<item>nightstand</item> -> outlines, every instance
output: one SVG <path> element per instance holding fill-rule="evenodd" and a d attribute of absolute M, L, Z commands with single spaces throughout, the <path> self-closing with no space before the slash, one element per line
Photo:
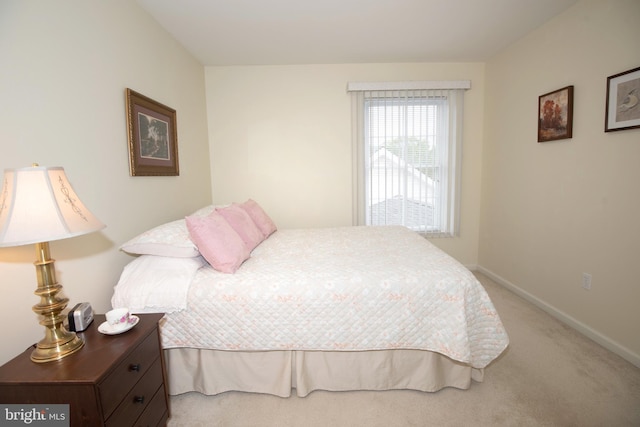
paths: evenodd
<path fill-rule="evenodd" d="M 43 363 L 35 363 L 30 360 L 31 347 L 0 368 L 0 404 L 69 404 L 70 426 L 104 426 L 111 427 L 134 426 L 165 426 L 169 415 L 169 403 L 167 393 L 164 361 L 160 344 L 158 324 L 163 314 L 141 314 L 139 323 L 127 332 L 117 335 L 103 335 L 96 329 L 105 320 L 104 315 L 97 315 L 88 329 L 78 335 L 84 339 L 86 345 L 77 352 L 58 361 Z"/>

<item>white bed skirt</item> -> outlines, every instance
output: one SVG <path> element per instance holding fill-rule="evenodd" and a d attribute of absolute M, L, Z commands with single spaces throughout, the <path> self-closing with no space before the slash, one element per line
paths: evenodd
<path fill-rule="evenodd" d="M 280 351 L 246 352 L 208 350 L 189 348 L 164 349 L 167 370 L 169 394 L 174 395 L 195 391 L 208 395 L 212 395 L 230 391 L 238 391 L 270 394 L 282 397 L 290 397 L 293 388 L 298 396 L 303 397 L 315 390 L 337 391 L 410 389 L 428 392 L 434 392 L 446 387 L 469 389 L 472 380 L 482 382 L 484 369 L 476 369 L 437 353 L 419 350 L 391 350 L 348 352 L 304 351 Z"/>

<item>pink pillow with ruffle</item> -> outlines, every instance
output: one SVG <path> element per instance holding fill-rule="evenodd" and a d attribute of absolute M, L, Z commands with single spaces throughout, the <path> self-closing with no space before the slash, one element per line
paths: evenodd
<path fill-rule="evenodd" d="M 251 199 L 248 199 L 247 201 L 239 205 L 243 209 L 245 210 L 262 233 L 265 239 L 266 238 L 278 229 L 275 224 L 258 203 Z"/>
<path fill-rule="evenodd" d="M 198 248 L 199 252 L 209 263 L 213 268 L 221 272 L 228 273 L 235 273 L 244 261 L 249 258 L 250 252 L 247 248 L 243 240 L 222 215 L 215 211 L 205 217 L 189 216 L 185 218 L 190 237 Z"/>
<path fill-rule="evenodd" d="M 217 208 L 216 211 L 225 218 L 225 219 L 241 238 L 250 252 L 264 240 L 264 236 L 247 212 L 235 203 L 231 205 L 223 208 Z"/>

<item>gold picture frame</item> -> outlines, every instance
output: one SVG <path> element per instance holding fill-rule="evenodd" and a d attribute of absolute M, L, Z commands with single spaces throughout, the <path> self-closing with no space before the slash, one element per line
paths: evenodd
<path fill-rule="evenodd" d="M 128 131 L 128 139 L 131 176 L 179 176 L 178 146 L 176 122 L 176 111 L 173 109 L 139 93 L 127 88 L 126 93 L 126 108 Z"/>
<path fill-rule="evenodd" d="M 629 129 L 640 128 L 640 67 L 607 77 L 606 111 L 605 116 L 605 132 L 609 132 Z"/>
<path fill-rule="evenodd" d="M 538 111 L 538 142 L 544 142 L 572 138 L 573 110 L 573 102 L 574 86 L 568 86 L 561 89 L 539 96 Z"/>

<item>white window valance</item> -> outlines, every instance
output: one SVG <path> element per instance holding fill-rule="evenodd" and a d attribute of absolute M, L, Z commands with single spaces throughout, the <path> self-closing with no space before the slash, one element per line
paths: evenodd
<path fill-rule="evenodd" d="M 471 80 L 449 80 L 447 81 L 409 81 L 387 82 L 349 82 L 347 86 L 347 92 L 366 91 L 381 91 L 404 90 L 422 90 L 445 89 L 454 89 L 467 90 L 471 88 Z"/>

